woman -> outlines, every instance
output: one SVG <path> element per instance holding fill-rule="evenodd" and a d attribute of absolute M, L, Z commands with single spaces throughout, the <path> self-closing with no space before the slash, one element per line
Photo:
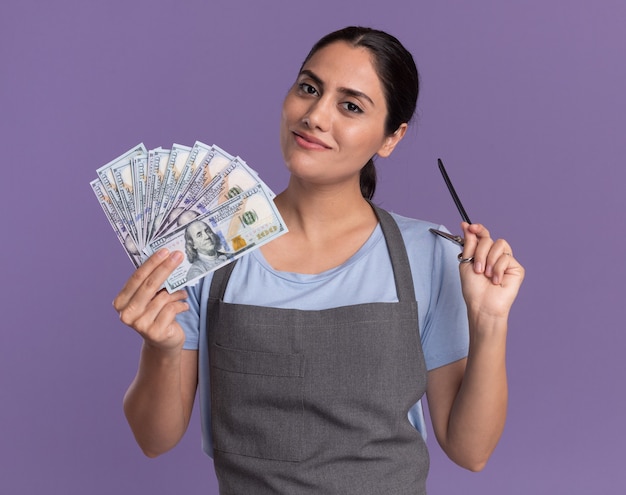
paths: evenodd
<path fill-rule="evenodd" d="M 283 104 L 280 133 L 283 156 L 291 175 L 288 186 L 275 200 L 290 232 L 211 275 L 187 293 L 154 292 L 183 258 L 181 253 L 156 252 L 130 279 L 113 303 L 123 322 L 137 330 L 144 339 L 139 370 L 125 397 L 125 413 L 141 448 L 153 457 L 175 446 L 188 425 L 197 386 L 200 392 L 205 450 L 213 456 L 222 494 L 259 494 L 409 494 L 424 493 L 429 456 L 422 435 L 421 396 L 426 391 L 434 432 L 445 453 L 458 464 L 472 470 L 482 469 L 501 435 L 506 415 L 507 394 L 505 351 L 508 313 L 525 274 L 505 240 L 493 241 L 484 225 L 463 223 L 464 245 L 460 267 L 452 244 L 427 231 L 431 224 L 386 213 L 369 203 L 375 188 L 374 156 L 388 157 L 405 134 L 416 105 L 419 78 L 412 57 L 396 39 L 383 32 L 362 28 L 347 28 L 322 38 L 311 50 Z"/>

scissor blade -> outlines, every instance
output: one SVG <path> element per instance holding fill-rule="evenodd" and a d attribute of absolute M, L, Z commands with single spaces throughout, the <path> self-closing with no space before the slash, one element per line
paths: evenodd
<path fill-rule="evenodd" d="M 435 229 L 432 228 L 428 230 L 432 233 L 440 236 L 460 246 L 464 246 L 464 240 L 462 237 L 454 235 Z"/>

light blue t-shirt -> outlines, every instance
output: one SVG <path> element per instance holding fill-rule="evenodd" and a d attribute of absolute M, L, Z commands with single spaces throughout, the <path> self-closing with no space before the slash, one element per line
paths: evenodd
<path fill-rule="evenodd" d="M 304 274 L 276 271 L 268 264 L 259 250 L 252 251 L 238 260 L 230 279 L 224 297 L 224 302 L 291 309 L 316 310 L 374 302 L 398 302 L 391 262 L 382 231 L 379 224 L 370 237 L 357 253 L 340 266 L 318 274 Z M 427 369 L 431 370 L 467 356 L 469 339 L 466 308 L 461 292 L 457 256 L 459 247 L 429 232 L 429 228 L 444 228 L 430 223 L 404 217 L 391 213 L 400 229 L 408 254 L 418 306 L 419 331 Z M 199 392 L 204 451 L 212 456 L 210 417 L 209 368 L 207 336 L 207 304 L 212 274 L 208 274 L 193 287 L 187 289 L 190 309 L 176 317 L 186 333 L 185 349 L 199 350 Z M 409 412 L 409 421 L 426 437 L 426 430 L 422 407 L 419 401 Z"/>

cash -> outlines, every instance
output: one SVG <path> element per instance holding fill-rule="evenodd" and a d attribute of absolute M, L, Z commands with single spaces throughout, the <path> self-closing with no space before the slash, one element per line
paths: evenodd
<path fill-rule="evenodd" d="M 185 255 L 184 260 L 163 284 L 169 293 L 190 285 L 209 273 L 287 232 L 284 222 L 273 201 L 275 195 L 243 159 L 231 155 L 215 145 L 209 146 L 197 140 L 191 147 L 174 143 L 170 149 L 157 148 L 149 150 L 141 143 L 96 170 L 97 178 L 91 181 L 90 185 L 117 237 L 134 266 L 138 268 L 152 254 L 160 248 L 182 251 Z"/>

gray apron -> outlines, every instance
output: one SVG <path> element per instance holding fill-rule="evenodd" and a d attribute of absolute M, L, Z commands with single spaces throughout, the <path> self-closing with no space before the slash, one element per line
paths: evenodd
<path fill-rule="evenodd" d="M 224 303 L 223 296 L 235 262 L 215 272 L 210 290 L 208 309 L 208 340 L 210 360 L 211 416 L 215 469 L 222 495 L 350 495 L 425 495 L 425 481 L 429 465 L 428 451 L 421 435 L 408 421 L 407 412 L 422 396 L 426 387 L 426 372 L 418 328 L 417 306 L 407 253 L 398 227 L 389 213 L 373 206 L 385 237 L 391 259 L 399 302 L 362 304 L 315 311 L 294 310 Z"/>

